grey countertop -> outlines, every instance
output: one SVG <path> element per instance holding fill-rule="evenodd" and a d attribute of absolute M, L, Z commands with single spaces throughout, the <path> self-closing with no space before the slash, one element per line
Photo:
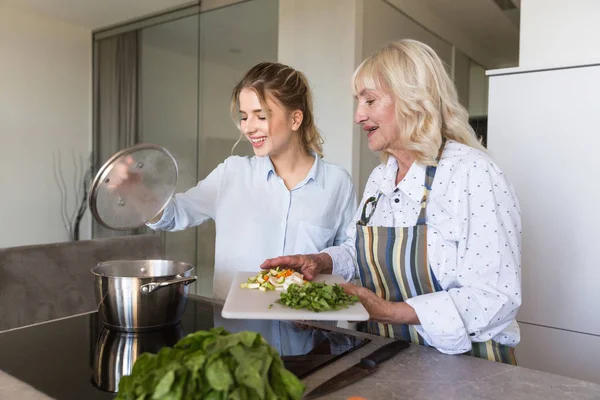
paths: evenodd
<path fill-rule="evenodd" d="M 549 400 L 556 399 L 600 399 L 600 385 L 520 367 L 516 367 L 466 356 L 450 356 L 442 354 L 434 349 L 411 344 L 411 347 L 382 364 L 377 372 L 343 389 L 323 397 L 332 400 L 345 400 L 351 396 L 359 396 L 369 400 L 408 399 L 442 399 L 446 400 L 459 399 L 463 400 L 476 399 L 500 399 L 504 400 L 533 399 Z M 390 339 L 359 333 L 357 334 L 372 339 L 370 343 L 316 372 L 303 380 L 307 387 L 307 392 L 326 380 L 356 363 L 362 358 L 389 341 Z M 45 400 L 49 398 L 28 385 L 0 371 L 0 399 Z M 310 322 L 310 325 L 341 331 L 342 329 Z"/>
<path fill-rule="evenodd" d="M 600 399 L 600 385 L 598 384 L 480 359 L 466 355 L 454 356 L 445 355 L 434 349 L 412 344 L 411 347 L 382 364 L 378 371 L 344 389 L 326 396 L 329 400 L 345 400 L 351 396 L 359 396 L 369 400 L 400 399 L 442 399 L 446 400 L 493 399 L 512 400 L 525 399 L 529 400 L 576 399 Z M 359 335 L 371 338 L 372 342 L 306 378 L 307 392 L 331 377 L 353 365 L 379 347 L 389 342 L 389 339 L 363 334 Z"/>
<path fill-rule="evenodd" d="M 9 375 L 2 371 L 0 371 L 0 399 L 5 400 L 3 399 L 36 400 L 46 400 L 51 398 L 41 393 L 29 385 Z"/>

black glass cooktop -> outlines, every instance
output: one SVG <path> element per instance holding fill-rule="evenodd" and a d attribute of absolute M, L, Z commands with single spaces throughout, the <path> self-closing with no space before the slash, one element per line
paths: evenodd
<path fill-rule="evenodd" d="M 229 320 L 221 318 L 221 307 L 190 297 L 182 322 L 169 328 L 141 333 L 127 333 L 108 330 L 95 313 L 81 315 L 6 332 L 0 334 L 0 369 L 29 384 L 56 400 L 98 400 L 114 398 L 120 377 L 129 373 L 137 357 L 144 352 L 156 352 L 164 346 L 171 346 L 187 334 L 217 326 L 222 326 L 232 333 L 247 330 L 259 332 L 273 346 L 279 351 L 287 368 L 299 377 L 303 378 L 329 363 L 367 343 L 368 339 L 311 327 L 293 322 L 246 320 Z"/>

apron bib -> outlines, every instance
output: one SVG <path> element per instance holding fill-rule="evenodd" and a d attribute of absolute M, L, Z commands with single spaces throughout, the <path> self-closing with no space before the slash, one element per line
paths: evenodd
<path fill-rule="evenodd" d="M 376 293 L 380 297 L 391 302 L 400 302 L 413 297 L 443 290 L 429 265 L 427 249 L 426 205 L 435 175 L 437 164 L 441 155 L 441 149 L 435 164 L 426 168 L 425 186 L 419 218 L 415 226 L 399 228 L 393 227 L 367 226 L 381 195 L 369 198 L 363 207 L 361 220 L 357 224 L 356 246 L 358 267 L 362 285 Z M 373 321 L 359 323 L 359 329 L 368 333 L 405 340 L 417 344 L 430 346 L 417 331 L 414 325 L 384 324 Z M 471 351 L 465 353 L 477 357 L 513 365 L 517 365 L 513 348 L 490 340 L 486 342 L 473 342 Z M 371 212 L 367 217 L 367 207 L 372 204 Z"/>

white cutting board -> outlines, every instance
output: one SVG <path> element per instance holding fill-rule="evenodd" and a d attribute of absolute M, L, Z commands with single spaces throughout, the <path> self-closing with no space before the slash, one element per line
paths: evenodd
<path fill-rule="evenodd" d="M 268 291 L 264 292 L 257 289 L 249 289 L 241 288 L 240 284 L 247 281 L 248 277 L 257 276 L 257 271 L 252 272 L 240 272 L 236 273 L 222 311 L 222 317 L 229 319 L 251 319 L 274 320 L 301 320 L 350 321 L 364 321 L 369 319 L 369 315 L 362 304 L 358 302 L 346 308 L 335 311 L 316 312 L 305 309 L 294 309 L 275 303 L 280 297 L 281 291 Z M 327 284 L 344 283 L 343 277 L 336 275 L 320 275 L 313 281 L 320 282 L 326 282 Z"/>

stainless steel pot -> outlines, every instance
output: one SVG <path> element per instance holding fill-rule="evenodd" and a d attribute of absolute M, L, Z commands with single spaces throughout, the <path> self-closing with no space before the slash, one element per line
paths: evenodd
<path fill-rule="evenodd" d="M 113 331 L 105 327 L 101 332 L 95 344 L 93 367 L 93 384 L 100 389 L 109 392 L 117 392 L 119 383 L 122 377 L 131 374 L 134 363 L 141 354 L 147 352 L 157 354 L 161 348 L 174 345 L 186 335 L 181 323 L 158 330 L 138 333 Z"/>
<path fill-rule="evenodd" d="M 188 300 L 189 284 L 195 282 L 198 277 L 192 276 L 193 266 L 187 263 L 164 260 L 122 260 L 103 262 L 92 268 L 91 272 L 95 275 L 95 293 L 99 314 L 104 323 L 112 329 L 133 332 L 155 329 L 175 324 L 181 320 Z"/>

